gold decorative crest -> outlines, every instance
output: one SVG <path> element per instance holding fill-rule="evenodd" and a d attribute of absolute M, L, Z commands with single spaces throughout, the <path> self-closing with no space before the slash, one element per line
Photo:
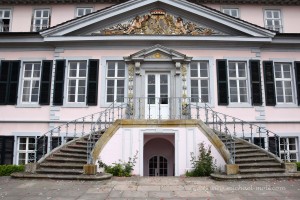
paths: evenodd
<path fill-rule="evenodd" d="M 105 29 L 101 30 L 99 35 L 122 35 L 126 34 L 139 35 L 216 35 L 216 34 L 220 35 L 221 33 L 217 32 L 212 29 L 205 27 L 200 26 L 192 22 L 183 20 L 181 17 L 176 17 L 172 15 L 168 14 L 162 9 L 156 9 L 149 12 L 151 13 L 141 16 L 137 16 L 132 20 L 126 23 L 121 24 Z M 99 33 L 95 33 L 92 35 L 98 35 Z"/>

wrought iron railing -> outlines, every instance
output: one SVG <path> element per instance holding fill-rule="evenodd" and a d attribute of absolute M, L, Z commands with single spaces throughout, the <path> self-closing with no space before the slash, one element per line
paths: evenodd
<path fill-rule="evenodd" d="M 35 149 L 35 161 L 37 161 L 55 148 L 64 144 L 70 140 L 83 136 L 87 136 L 87 163 L 93 163 L 91 153 L 99 137 L 118 119 L 156 119 L 160 120 L 169 119 L 192 119 L 201 120 L 216 133 L 225 144 L 231 154 L 231 163 L 235 163 L 235 145 L 234 138 L 236 137 L 244 139 L 251 143 L 255 144 L 280 157 L 280 149 L 279 145 L 280 137 L 273 132 L 259 125 L 247 122 L 237 118 L 215 111 L 206 103 L 194 98 L 187 98 L 147 97 L 140 97 L 138 98 L 128 98 L 124 99 L 123 103 L 118 102 L 114 102 L 107 108 L 103 111 L 92 114 L 69 122 L 56 127 L 44 134 L 36 140 Z M 287 144 L 283 144 L 285 150 Z M 61 138 L 65 138 L 63 142 Z"/>

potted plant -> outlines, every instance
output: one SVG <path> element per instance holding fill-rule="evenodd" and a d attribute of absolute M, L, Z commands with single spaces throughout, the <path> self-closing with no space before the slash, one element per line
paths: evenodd
<path fill-rule="evenodd" d="M 105 171 L 106 164 L 100 159 L 99 161 L 98 159 L 98 163 L 99 171 L 100 173 L 104 173 Z"/>

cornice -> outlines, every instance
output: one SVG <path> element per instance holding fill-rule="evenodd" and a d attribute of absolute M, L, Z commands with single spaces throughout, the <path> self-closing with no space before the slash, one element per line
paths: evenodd
<path fill-rule="evenodd" d="M 0 5 L 19 5 L 46 4 L 90 4 L 88 3 L 95 4 L 101 4 L 101 3 L 105 4 L 109 3 L 110 4 L 115 4 L 122 3 L 127 1 L 129 0 L 0 0 Z M 300 5 L 300 1 L 298 0 L 187 0 L 194 3 L 203 4 L 223 4 L 221 5 L 228 4 L 242 4 L 263 5 Z"/>

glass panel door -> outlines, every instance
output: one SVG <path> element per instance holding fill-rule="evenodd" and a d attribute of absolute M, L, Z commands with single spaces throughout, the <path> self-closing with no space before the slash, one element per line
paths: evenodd
<path fill-rule="evenodd" d="M 168 163 L 167 159 L 162 156 L 153 156 L 149 161 L 149 176 L 167 176 L 168 174 Z"/>
<path fill-rule="evenodd" d="M 146 79 L 146 97 L 145 114 L 145 118 L 148 119 L 168 119 L 169 117 L 169 91 L 170 93 L 169 84 L 169 74 L 147 74 Z"/>

